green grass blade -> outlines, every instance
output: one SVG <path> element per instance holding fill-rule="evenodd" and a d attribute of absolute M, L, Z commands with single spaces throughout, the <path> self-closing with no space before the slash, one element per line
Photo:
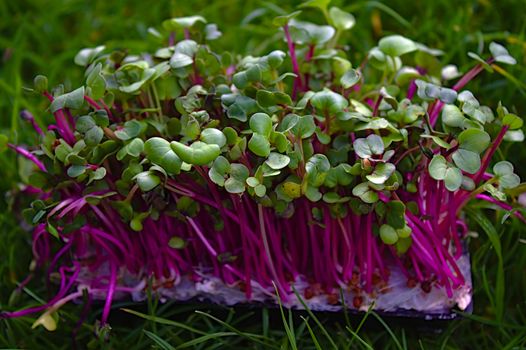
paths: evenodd
<path fill-rule="evenodd" d="M 278 289 L 275 283 L 273 282 L 278 302 L 284 328 L 287 335 L 287 337 L 291 346 L 293 350 L 297 350 L 296 340 L 287 322 L 284 312 L 281 300 Z"/>
<path fill-rule="evenodd" d="M 392 17 L 402 25 L 407 28 L 411 28 L 411 23 L 409 22 L 404 18 L 397 12 L 390 7 L 379 1 L 367 1 L 366 5 L 377 8 L 378 9 L 384 12 Z"/>
<path fill-rule="evenodd" d="M 394 343 L 399 350 L 403 350 L 403 348 L 399 341 L 394 333 L 384 320 L 376 313 L 373 310 L 371 313 L 382 325 L 389 334 L 391 337 Z"/>
<path fill-rule="evenodd" d="M 269 313 L 268 308 L 264 307 L 262 311 L 262 326 L 263 336 L 268 337 L 269 331 Z"/>
<path fill-rule="evenodd" d="M 480 211 L 466 208 L 466 211 L 471 218 L 479 225 L 486 234 L 495 251 L 498 260 L 497 273 L 495 292 L 495 298 L 494 296 L 497 320 L 502 321 L 504 313 L 505 283 L 504 267 L 503 262 L 502 247 L 499 235 L 490 220 Z"/>
<path fill-rule="evenodd" d="M 130 309 L 122 308 L 121 310 L 125 312 L 129 313 L 147 320 L 161 324 L 177 327 L 198 334 L 202 335 L 206 335 L 207 333 L 186 325 L 186 324 L 174 321 L 159 317 L 145 314 Z"/>
<path fill-rule="evenodd" d="M 301 316 L 301 317 L 305 323 L 310 334 L 316 349 L 318 350 L 322 350 L 322 348 L 317 339 L 317 338 L 309 324 L 307 319 L 305 317 Z"/>
<path fill-rule="evenodd" d="M 326 337 L 329 341 L 334 349 L 338 349 L 337 345 L 336 344 L 330 335 L 327 330 L 319 320 L 310 309 L 305 302 L 301 296 L 297 291 L 293 285 L 292 288 L 296 296 L 305 309 L 309 315 L 320 328 L 322 332 Z"/>
<path fill-rule="evenodd" d="M 370 350 L 374 350 L 373 347 L 364 340 L 354 331 L 348 326 L 346 326 L 346 328 L 353 336 L 353 338 L 351 338 L 351 342 L 355 339 L 356 339 L 368 349 Z M 351 345 L 350 343 L 349 346 Z"/>
<path fill-rule="evenodd" d="M 27 287 L 23 287 L 22 290 L 27 294 L 37 301 L 38 302 L 43 305 L 46 304 L 46 301 L 41 298 L 35 293 L 30 289 Z"/>
<path fill-rule="evenodd" d="M 217 333 L 208 334 L 194 339 L 185 343 L 181 344 L 174 349 L 181 349 L 191 347 L 208 341 L 213 339 L 217 339 L 223 337 L 228 337 L 237 335 L 237 333 L 233 332 L 215 332 Z"/>
<path fill-rule="evenodd" d="M 526 325 L 513 324 L 501 322 L 477 315 L 462 312 L 458 311 L 454 311 L 463 317 L 477 322 L 483 324 L 494 327 L 500 328 L 517 330 L 522 332 L 526 335 Z"/>
<path fill-rule="evenodd" d="M 289 309 L 288 312 L 288 325 L 291 332 L 291 335 L 294 340 L 295 344 L 296 342 L 297 336 L 295 331 L 294 326 L 292 315 L 292 310 Z"/>
<path fill-rule="evenodd" d="M 349 325 L 348 329 L 351 330 L 351 333 L 357 337 L 360 339 L 358 340 L 364 341 L 358 335 L 358 334 L 365 323 L 365 322 L 371 313 L 374 307 L 374 301 L 369 307 L 367 311 L 362 319 L 358 325 L 355 332 L 352 332 L 352 328 Z M 352 337 L 349 346 L 351 346 L 354 340 L 354 337 Z"/>
<path fill-rule="evenodd" d="M 496 72 L 500 74 L 513 83 L 517 87 L 519 91 L 523 96 L 526 95 L 525 88 L 526 90 L 526 85 L 507 71 L 501 67 L 495 64 L 492 64 L 493 69 L 494 68 Z"/>
<path fill-rule="evenodd" d="M 488 299 L 490 305 L 494 308 L 496 308 L 496 305 L 495 300 L 489 280 L 487 276 L 486 267 L 485 263 L 480 267 L 482 282 L 482 286 L 485 292 Z"/>
<path fill-rule="evenodd" d="M 257 343 L 264 345 L 268 348 L 277 348 L 276 346 L 268 342 L 269 339 L 261 335 L 243 332 L 239 330 L 227 323 L 207 313 L 197 310 L 196 309 L 195 313 L 209 318 L 220 324 L 231 331 L 238 335 Z"/>
<path fill-rule="evenodd" d="M 347 307 L 345 301 L 343 288 L 340 288 L 340 298 L 342 305 L 343 310 L 341 311 L 344 313 L 344 317 L 346 322 L 347 327 L 351 327 L 351 325 Z"/>
<path fill-rule="evenodd" d="M 148 337 L 158 345 L 161 349 L 166 350 L 172 350 L 176 349 L 172 346 L 166 341 L 155 334 L 146 330 L 143 330 L 143 331 L 147 337 Z"/>

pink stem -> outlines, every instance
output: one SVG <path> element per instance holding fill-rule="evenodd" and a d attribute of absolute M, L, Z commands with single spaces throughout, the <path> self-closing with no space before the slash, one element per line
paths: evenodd
<path fill-rule="evenodd" d="M 108 285 L 108 287 L 106 299 L 102 315 L 102 319 L 101 320 L 102 324 L 106 324 L 107 322 L 113 299 L 113 295 L 115 290 L 117 277 L 117 269 L 114 263 L 110 265 L 111 270 L 110 281 Z"/>
<path fill-rule="evenodd" d="M 30 123 L 35 130 L 39 135 L 43 136 L 44 134 L 42 130 L 36 122 L 34 116 L 27 110 L 23 110 L 20 114 L 22 118 Z"/>
<path fill-rule="evenodd" d="M 95 101 L 90 97 L 86 95 L 84 95 L 84 100 L 95 109 L 98 110 L 102 109 L 102 107 Z"/>
<path fill-rule="evenodd" d="M 63 137 L 67 143 L 71 145 L 75 143 L 75 138 L 71 127 L 65 117 L 62 109 L 55 111 L 54 115 L 57 123 L 58 128 L 61 132 Z M 45 91 L 43 96 L 47 97 L 50 102 L 54 102 L 54 97 L 46 91 Z"/>
<path fill-rule="evenodd" d="M 293 71 L 297 76 L 294 81 L 292 96 L 292 99 L 295 99 L 298 89 L 301 89 L 302 85 L 301 77 L 300 72 L 299 66 L 296 55 L 295 49 L 295 45 L 291 38 L 288 24 L 285 24 L 283 28 L 287 42 L 289 53 L 290 54 L 293 68 Z"/>
<path fill-rule="evenodd" d="M 305 62 L 310 62 L 314 56 L 315 46 L 314 44 L 310 44 L 309 47 L 309 49 L 305 57 Z M 305 72 L 304 83 L 305 81 L 303 89 L 304 91 L 308 91 L 309 90 L 309 86 L 310 74 L 307 72 L 306 74 Z"/>
<path fill-rule="evenodd" d="M 44 165 L 37 157 L 27 150 L 18 146 L 8 143 L 8 147 L 12 149 L 19 154 L 27 159 L 31 161 L 42 171 L 47 173 L 47 170 Z"/>
<path fill-rule="evenodd" d="M 478 64 L 469 71 L 453 86 L 452 90 L 458 91 L 464 87 L 468 83 L 484 70 L 484 66 L 482 64 Z M 436 126 L 435 125 L 438 119 L 438 116 L 444 105 L 444 102 L 438 100 L 430 115 L 430 122 L 432 126 Z M 489 58 L 486 62 L 491 65 L 494 61 L 494 58 Z"/>
<path fill-rule="evenodd" d="M 377 116 L 379 107 L 381 102 L 383 98 L 383 96 L 381 95 L 379 95 L 374 106 L 373 113 L 373 117 L 376 116 Z"/>
<path fill-rule="evenodd" d="M 513 209 L 514 208 L 510 205 L 506 203 L 499 201 L 496 199 L 488 195 L 484 194 L 479 194 L 475 196 L 477 197 L 475 198 L 480 199 L 487 201 L 496 205 L 500 207 L 505 210 L 509 211 Z M 523 222 L 526 223 L 526 218 L 519 212 L 514 212 L 513 214 Z"/>
<path fill-rule="evenodd" d="M 406 97 L 410 100 L 412 100 L 413 97 L 417 90 L 417 86 L 415 82 L 415 80 L 411 80 L 410 84 L 409 85 Z"/>
<path fill-rule="evenodd" d="M 504 125 L 501 129 L 499 133 L 489 149 L 488 149 L 483 157 L 482 164 L 479 170 L 475 175 L 474 182 L 477 183 L 480 181 L 489 165 L 490 162 L 494 154 L 502 142 L 505 135 L 509 128 L 509 125 Z"/>

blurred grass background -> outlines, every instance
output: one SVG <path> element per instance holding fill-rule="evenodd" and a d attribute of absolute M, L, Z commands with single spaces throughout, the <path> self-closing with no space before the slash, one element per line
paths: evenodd
<path fill-rule="evenodd" d="M 199 14 L 218 25 L 224 36 L 212 44 L 217 49 L 230 50 L 240 54 L 261 54 L 280 44 L 281 36 L 271 25 L 272 18 L 284 11 L 291 12 L 301 1 L 218 0 L 158 1 L 0 0 L 0 133 L 8 135 L 12 143 L 30 142 L 34 135 L 19 118 L 20 109 L 29 109 L 41 123 L 50 118 L 44 99 L 24 92 L 23 87 L 30 87 L 35 74 L 47 75 L 52 86 L 63 82 L 68 90 L 82 83 L 82 70 L 73 64 L 73 58 L 80 49 L 103 44 L 110 48 L 126 48 L 136 52 L 147 49 L 148 28 L 159 25 L 166 18 Z M 519 64 L 508 69 L 514 80 L 486 73 L 468 86 L 484 103 L 493 107 L 501 101 L 521 117 L 526 111 L 526 0 L 490 0 L 434 0 L 346 1 L 334 0 L 331 4 L 353 13 L 357 20 L 356 25 L 345 37 L 350 48 L 349 56 L 355 65 L 380 37 L 395 32 L 444 51 L 441 62 L 457 64 L 461 71 L 467 71 L 474 63 L 466 54 L 469 50 L 478 53 L 493 40 L 505 44 Z M 422 333 L 410 328 L 393 328 L 394 339 L 385 329 L 367 330 L 349 346 L 353 335 L 345 330 L 345 325 L 331 320 L 323 321 L 340 348 L 368 347 L 379 348 L 469 348 L 518 349 L 526 345 L 526 229 L 515 221 L 500 223 L 502 214 L 491 214 L 482 227 L 473 222 L 471 227 L 480 237 L 471 239 L 470 246 L 473 258 L 475 289 L 475 316 L 450 323 L 440 335 Z M 93 325 L 98 315 L 95 311 L 79 330 L 80 348 L 88 346 L 114 348 L 147 348 L 151 346 L 167 348 L 156 336 L 173 344 L 182 344 L 199 336 L 171 325 L 161 325 L 129 315 L 115 314 L 112 324 L 113 329 L 108 342 L 95 342 Z M 30 235 L 19 227 L 17 217 L 20 211 L 2 195 L 0 201 L 0 310 L 6 304 L 13 289 L 26 275 L 30 261 Z M 31 319 L 0 321 L 0 346 L 30 348 L 71 348 L 71 332 L 78 320 L 79 307 L 72 305 L 67 307 L 58 331 L 52 334 L 40 329 L 30 330 Z M 212 337 L 223 332 L 232 332 L 226 326 L 192 311 L 200 306 L 176 306 L 168 304 L 157 309 L 157 314 L 186 324 L 212 335 L 211 340 L 187 346 L 201 348 L 266 348 L 241 336 Z M 244 332 L 249 331 L 272 340 L 279 347 L 287 342 L 283 326 L 279 324 L 266 325 L 266 312 L 243 322 L 242 315 L 220 311 Z M 24 168 L 13 153 L 0 154 L 1 194 L 15 189 L 24 176 Z M 503 299 L 497 300 L 494 292 L 497 270 L 497 260 L 491 244 L 484 233 L 493 230 L 500 237 L 504 259 L 506 290 Z M 504 149 L 522 177 L 526 179 L 526 168 L 521 163 L 526 160 L 526 152 L 522 144 L 515 144 Z M 37 279 L 15 304 L 21 308 L 36 297 L 47 298 L 41 279 Z M 296 323 L 299 349 L 316 348 L 301 320 Z M 506 308 L 503 320 L 495 316 L 495 309 L 499 303 Z M 320 18 L 314 10 L 306 9 L 305 18 Z M 147 308 L 150 314 L 156 310 L 153 301 Z M 320 335 L 321 348 L 325 348 L 327 339 Z M 310 320 L 315 334 L 321 334 L 319 328 Z"/>

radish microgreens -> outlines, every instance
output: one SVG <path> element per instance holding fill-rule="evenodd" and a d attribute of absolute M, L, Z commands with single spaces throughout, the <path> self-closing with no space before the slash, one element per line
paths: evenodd
<path fill-rule="evenodd" d="M 491 42 L 487 59 L 471 54 L 477 65 L 461 77 L 455 66 L 445 66 L 441 76 L 433 76 L 425 65 L 412 66 L 415 54 L 432 57 L 441 53 L 397 34 L 385 37 L 367 53 L 363 63 L 354 67 L 349 60 L 349 49 L 338 41 L 341 33 L 354 27 L 354 16 L 336 7 L 317 6 L 329 23 L 322 25 L 302 21 L 300 11 L 275 19 L 276 31 L 283 31 L 284 48 L 259 57 L 212 52 L 209 42 L 220 37 L 218 27 L 199 16 L 169 19 L 152 32 L 165 46 L 151 53 L 119 51 L 110 52 L 103 46 L 81 50 L 74 61 L 85 69 L 85 85 L 66 93 L 61 87 L 49 90 L 47 78 L 36 76 L 33 91 L 47 97 L 54 120 L 43 132 L 28 112 L 22 114 L 39 135 L 41 143 L 28 150 L 0 138 L 0 150 L 9 147 L 37 165 L 31 178 L 35 200 L 25 212 L 28 221 L 35 224 L 34 249 L 38 267 L 48 263 L 61 275 L 61 290 L 46 305 L 5 314 L 12 317 L 45 311 L 35 324 L 56 329 L 55 316 L 60 306 L 87 293 L 107 296 L 101 323 L 105 325 L 113 297 L 122 292 L 135 293 L 143 287 L 126 285 L 130 275 L 139 281 L 153 277 L 153 288 L 169 288 L 186 276 L 195 281 L 211 275 L 252 298 L 255 285 L 272 294 L 274 285 L 284 303 L 294 297 L 295 280 L 310 281 L 304 295 L 331 295 L 341 287 L 352 285 L 357 296 L 381 290 L 387 285 L 391 268 L 396 265 L 410 279 L 444 288 L 449 296 L 466 282 L 457 265 L 466 228 L 460 211 L 473 200 L 484 200 L 510 211 L 517 195 L 509 191 L 521 183 L 510 162 L 501 161 L 490 167 L 494 154 L 504 140 L 523 141 L 522 119 L 499 105 L 495 112 L 463 87 L 485 69 L 490 70 L 497 64 L 516 64 L 502 45 Z M 61 242 L 62 249 L 51 250 L 50 239 Z M 447 88 L 449 80 L 460 78 L 455 85 Z M 525 221 L 519 211 L 512 213 Z"/>

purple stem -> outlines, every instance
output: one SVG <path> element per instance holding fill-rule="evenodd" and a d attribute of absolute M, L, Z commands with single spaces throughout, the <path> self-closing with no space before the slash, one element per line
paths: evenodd
<path fill-rule="evenodd" d="M 197 225 L 193 219 L 187 216 L 186 218 L 206 248 L 213 257 L 213 258 L 217 258 L 218 255 L 216 250 L 214 249 L 206 238 L 201 230 Z"/>
<path fill-rule="evenodd" d="M 410 82 L 406 96 L 409 100 L 412 100 L 417 90 L 417 86 L 415 82 L 415 80 L 411 80 L 411 82 Z"/>
<path fill-rule="evenodd" d="M 48 272 L 47 274 L 49 280 L 49 277 L 56 264 L 62 255 L 63 255 L 70 249 L 74 242 L 73 238 L 72 240 L 71 238 L 59 251 L 54 257 L 50 264 L 48 268 Z"/>
<path fill-rule="evenodd" d="M 468 83 L 484 70 L 484 66 L 479 63 L 469 71 L 454 85 L 452 89 L 456 91 L 460 90 Z M 430 124 L 434 127 L 438 119 L 438 116 L 444 105 L 443 101 L 437 101 L 437 102 L 430 114 Z M 491 64 L 495 61 L 493 57 L 486 60 L 487 64 Z"/>
<path fill-rule="evenodd" d="M 374 116 L 372 117 L 377 116 L 378 110 L 381 102 L 383 98 L 382 94 L 381 96 L 380 94 L 377 99 L 375 105 L 374 103 L 373 115 Z"/>
<path fill-rule="evenodd" d="M 489 149 L 486 152 L 483 158 L 481 167 L 474 177 L 474 183 L 478 183 L 484 175 L 485 172 L 488 167 L 491 160 L 494 154 L 502 142 L 505 135 L 509 128 L 509 125 L 504 125 L 499 132 L 499 133 Z"/>
<path fill-rule="evenodd" d="M 291 38 L 288 24 L 285 24 L 283 28 L 287 43 L 290 56 L 292 61 L 293 71 L 297 76 L 294 81 L 293 89 L 292 94 L 292 99 L 295 99 L 298 89 L 301 89 L 302 85 L 301 77 L 300 72 L 299 66 L 296 55 L 295 49 L 295 45 Z"/>
<path fill-rule="evenodd" d="M 74 345 L 74 349 L 76 350 L 77 348 L 77 342 L 76 338 L 79 331 L 89 315 L 89 310 L 90 312 L 91 306 L 92 298 L 90 293 L 87 293 L 87 299 L 80 313 L 79 318 L 75 325 L 75 327 L 72 332 L 72 337 Z"/>
<path fill-rule="evenodd" d="M 479 194 L 475 196 L 477 197 L 475 198 L 480 199 L 487 201 L 496 205 L 507 211 L 509 211 L 513 209 L 514 208 L 510 205 L 506 203 L 499 201 L 496 199 L 488 195 L 484 194 Z M 526 223 L 526 218 L 519 212 L 514 212 L 513 214 L 523 222 Z"/>
<path fill-rule="evenodd" d="M 272 275 L 273 280 L 279 290 L 283 292 L 282 296 L 283 300 L 287 300 L 286 293 L 286 288 L 284 287 L 279 275 L 275 267 L 271 252 L 265 225 L 265 216 L 263 208 L 261 204 L 258 204 L 258 209 L 259 227 L 261 235 L 263 246 L 265 252 L 267 263 Z"/>
<path fill-rule="evenodd" d="M 457 227 L 456 212 L 457 211 L 454 199 L 454 194 L 450 192 L 448 194 L 447 206 L 448 214 L 447 216 L 449 233 L 448 242 L 452 237 L 455 244 L 456 249 L 455 254 L 455 258 L 458 259 L 462 253 L 462 248 L 460 244 L 459 235 L 457 231 Z"/>
<path fill-rule="evenodd" d="M 40 127 L 38 125 L 35 120 L 34 116 L 27 110 L 23 110 L 20 114 L 22 118 L 23 119 L 29 122 L 38 134 L 42 136 L 44 135 L 44 133 Z"/>
<path fill-rule="evenodd" d="M 372 289 L 373 262 L 372 251 L 372 246 L 374 243 L 372 239 L 372 217 L 373 213 L 371 211 L 366 217 L 365 238 L 365 242 L 367 246 L 366 249 L 366 255 L 367 253 L 366 260 L 367 265 L 366 272 L 366 289 L 369 293 Z"/>
<path fill-rule="evenodd" d="M 84 100 L 91 106 L 96 110 L 99 110 L 103 108 L 95 101 L 90 97 L 86 95 L 84 95 Z"/>
<path fill-rule="evenodd" d="M 69 125 L 67 121 L 62 108 L 54 113 L 55 119 L 57 123 L 57 126 L 66 142 L 71 145 L 75 143 L 75 137 L 70 125 Z M 45 97 L 47 97 L 50 102 L 54 102 L 54 97 L 47 91 L 43 93 Z"/>
<path fill-rule="evenodd" d="M 509 128 L 509 125 L 504 125 L 501 129 L 495 140 L 493 142 L 490 148 L 487 149 L 483 157 L 481 166 L 477 173 L 472 177 L 474 182 L 477 184 L 483 178 L 485 173 L 494 154 L 500 145 L 505 135 Z M 457 204 L 457 211 L 459 210 L 466 204 L 470 197 L 471 193 L 463 191 L 457 193 L 455 197 L 455 202 L 459 204 Z"/>
<path fill-rule="evenodd" d="M 47 173 L 47 170 L 44 165 L 37 157 L 27 150 L 23 148 L 9 143 L 8 146 L 10 148 L 22 156 L 31 161 L 42 171 Z"/>
<path fill-rule="evenodd" d="M 305 62 L 310 62 L 314 56 L 315 46 L 314 44 L 310 44 L 309 47 L 308 51 L 305 57 Z M 307 71 L 307 73 L 305 73 L 304 81 L 304 85 L 303 89 L 304 91 L 308 91 L 309 89 L 309 85 L 310 75 Z"/>
<path fill-rule="evenodd" d="M 114 263 L 109 266 L 111 270 L 110 281 L 108 285 L 107 294 L 105 303 L 102 315 L 101 321 L 103 325 L 107 323 L 107 321 L 111 307 L 117 279 L 117 269 Z"/>
<path fill-rule="evenodd" d="M 70 110 L 69 109 L 65 109 L 66 115 L 67 115 L 67 119 L 69 123 L 69 125 L 73 126 L 74 129 L 75 127 L 75 121 L 72 115 Z"/>

